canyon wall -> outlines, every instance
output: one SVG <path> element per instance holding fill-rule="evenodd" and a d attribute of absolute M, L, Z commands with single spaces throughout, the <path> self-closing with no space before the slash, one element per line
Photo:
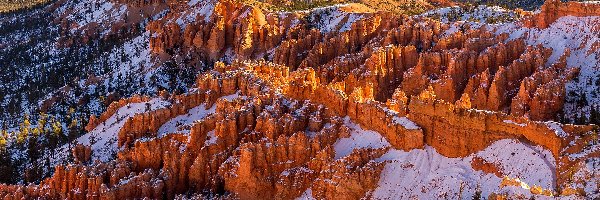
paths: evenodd
<path fill-rule="evenodd" d="M 558 19 L 561 17 L 568 16 L 582 17 L 591 16 L 600 16 L 600 4 L 596 2 L 591 1 L 587 2 L 574 2 L 576 1 L 563 2 L 559 0 L 547 0 L 541 8 L 541 11 L 530 18 L 528 18 L 523 21 L 525 26 L 538 28 L 543 29 L 548 27 Z"/>
<path fill-rule="evenodd" d="M 179 194 L 194 193 L 245 199 L 293 199 L 310 190 L 313 197 L 320 199 L 360 199 L 369 195 L 377 186 L 381 174 L 388 161 L 375 161 L 391 149 L 409 151 L 430 146 L 443 156 L 454 158 L 467 157 L 502 139 L 513 139 L 544 148 L 551 152 L 556 161 L 556 193 L 567 191 L 574 177 L 570 175 L 585 158 L 570 159 L 569 155 L 585 152 L 585 148 L 578 144 L 593 141 L 589 133 L 599 129 L 595 126 L 576 126 L 543 121 L 556 120 L 564 105 L 566 84 L 578 74 L 577 68 L 567 67 L 568 51 L 554 62 L 549 62 L 552 50 L 541 46 L 527 46 L 523 39 L 508 40 L 508 34 L 498 35 L 484 27 L 451 32 L 448 25 L 431 19 L 397 16 L 384 12 L 364 14 L 345 31 L 328 32 L 313 28 L 297 13 L 272 13 L 233 1 L 217 1 L 214 6 L 212 15 L 184 26 L 173 22 L 181 16 L 170 13 L 163 18 L 150 22 L 147 29 L 150 33 L 150 50 L 155 57 L 178 56 L 175 52 L 184 52 L 203 62 L 214 62 L 213 69 L 197 75 L 196 88 L 183 95 L 158 94 L 158 98 L 171 104 L 167 107 L 143 112 L 129 117 L 114 135 L 117 141 L 118 153 L 110 162 L 100 162 L 93 159 L 98 148 L 79 144 L 71 152 L 77 160 L 74 164 L 57 166 L 54 174 L 37 185 L 0 185 L 0 196 L 7 199 L 38 198 L 85 199 L 162 198 L 171 199 Z M 339 158 L 334 145 L 341 139 L 351 137 L 354 131 L 377 131 L 390 145 L 379 148 L 357 148 Z M 150 97 L 135 97 L 113 102 L 100 117 L 92 116 L 86 130 L 90 131 L 104 123 L 120 109 L 134 103 L 150 102 Z M 159 129 L 176 117 L 190 117 L 198 106 L 215 109 L 200 119 L 183 122 L 176 133 L 158 134 Z M 535 21 L 545 26 L 557 16 L 576 11 L 563 10 L 566 4 L 548 1 Z M 499 176 L 504 175 L 495 164 L 473 159 L 472 167 Z M 163 3 L 151 1 L 132 1 L 133 5 Z M 559 10 L 556 15 L 542 14 L 549 10 Z M 505 185 L 519 183 L 507 178 Z M 582 10 L 589 14 L 594 4 Z M 171 5 L 179 10 L 187 7 L 183 5 Z M 580 194 L 581 188 L 573 188 Z"/>

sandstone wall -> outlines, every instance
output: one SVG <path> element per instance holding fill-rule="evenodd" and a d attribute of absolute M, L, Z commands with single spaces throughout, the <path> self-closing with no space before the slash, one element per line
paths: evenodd
<path fill-rule="evenodd" d="M 424 133 L 425 143 L 434 147 L 441 154 L 450 157 L 464 157 L 482 150 L 494 142 L 501 139 L 525 139 L 536 145 L 540 145 L 551 151 L 556 158 L 560 157 L 560 152 L 562 148 L 562 139 L 544 123 L 530 121 L 523 118 L 513 117 L 500 113 L 461 108 L 456 108 L 454 104 L 448 103 L 435 99 L 435 93 L 431 90 L 423 92 L 418 98 L 413 98 L 408 106 L 410 111 L 408 118 L 415 122 L 423 129 Z"/>
<path fill-rule="evenodd" d="M 596 16 L 600 15 L 600 4 L 596 3 L 575 2 L 575 1 L 564 2 L 564 3 L 559 0 L 547 0 L 541 8 L 541 12 L 536 14 L 530 18 L 528 18 L 523 21 L 526 26 L 532 27 L 536 27 L 542 29 L 549 27 L 554 22 L 561 17 L 568 16 L 582 17 L 591 16 Z"/>
<path fill-rule="evenodd" d="M 158 95 L 172 103 L 170 107 L 132 116 L 117 134 L 120 150 L 115 160 L 105 163 L 88 163 L 90 147 L 79 145 L 72 151 L 79 164 L 56 167 L 55 174 L 38 185 L 0 185 L 0 196 L 9 199 L 34 198 L 69 199 L 174 198 L 177 194 L 192 193 L 230 194 L 230 198 L 253 199 L 289 199 L 298 197 L 309 187 L 315 197 L 321 199 L 361 199 L 376 186 L 385 162 L 372 162 L 389 149 L 359 149 L 338 160 L 332 145 L 341 138 L 350 137 L 350 129 L 342 123 L 346 116 L 363 128 L 379 132 L 394 148 L 408 151 L 429 145 L 442 155 L 450 157 L 466 157 L 501 139 L 517 139 L 547 148 L 557 160 L 556 181 L 559 187 L 573 181 L 571 174 L 591 153 L 582 158 L 570 159 L 568 155 L 584 152 L 584 144 L 594 139 L 586 135 L 596 129 L 590 126 L 556 125 L 565 133 L 549 128 L 551 124 L 534 121 L 554 119 L 563 106 L 565 83 L 575 77 L 577 70 L 566 68 L 567 51 L 556 63 L 547 63 L 551 50 L 540 47 L 528 47 L 519 39 L 506 42 L 508 34 L 497 35 L 485 28 L 462 30 L 446 35 L 449 26 L 436 21 L 381 13 L 366 14 L 347 31 L 326 33 L 311 28 L 294 13 L 269 13 L 255 7 L 224 0 L 216 4 L 213 15 L 182 27 L 171 20 L 180 17 L 174 12 L 149 24 L 151 52 L 160 57 L 179 51 L 184 52 L 201 61 L 219 60 L 228 53 L 241 60 L 262 58 L 269 61 L 234 61 L 228 65 L 216 61 L 213 70 L 197 76 L 197 90 L 186 95 Z M 156 132 L 167 121 L 203 103 L 208 107 L 216 106 L 216 112 L 189 124 L 190 134 L 170 134 L 157 138 Z M 592 7 L 565 10 L 564 6 L 581 4 L 549 1 L 532 21 L 545 26 L 559 16 L 574 12 L 592 13 Z M 120 108 L 129 104 L 149 101 L 145 96 L 116 101 L 99 117 L 92 116 L 86 130 L 90 131 L 113 115 Z M 473 167 L 500 176 L 497 165 L 474 159 Z M 163 5 L 162 1 L 124 1 L 133 5 Z M 171 8 L 175 12 L 187 5 L 174 2 Z M 506 185 L 514 184 L 515 180 L 506 180 Z"/>
<path fill-rule="evenodd" d="M 258 8 L 245 5 L 236 1 L 224 0 L 215 2 L 214 11 L 210 17 L 210 21 L 198 20 L 191 24 L 187 24 L 184 30 L 177 24 L 168 20 L 159 20 L 151 22 L 146 29 L 151 32 L 150 47 L 153 53 L 160 54 L 166 53 L 171 55 L 175 49 L 180 49 L 197 54 L 200 59 L 214 61 L 224 55 L 225 51 L 230 48 L 241 59 L 245 59 L 254 58 L 265 53 L 280 44 L 293 21 L 298 16 L 292 15 L 286 16 L 284 15 L 266 14 Z M 165 18 L 176 18 L 180 16 L 173 15 Z"/>

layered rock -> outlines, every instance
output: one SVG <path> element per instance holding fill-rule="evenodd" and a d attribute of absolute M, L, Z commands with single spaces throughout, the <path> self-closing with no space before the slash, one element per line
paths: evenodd
<path fill-rule="evenodd" d="M 292 21 L 298 17 L 294 15 L 286 16 L 269 13 L 265 14 L 262 10 L 234 1 L 223 0 L 210 2 L 214 4 L 210 21 L 200 20 L 194 23 L 185 25 L 185 29 L 181 28 L 179 24 L 174 23 L 168 18 L 175 19 L 180 16 L 175 15 L 169 16 L 160 20 L 154 21 L 148 25 L 147 29 L 153 36 L 150 40 L 150 47 L 153 53 L 164 53 L 173 54 L 174 49 L 181 49 L 191 52 L 198 53 L 202 60 L 218 60 L 229 48 L 239 59 L 246 59 L 255 58 L 264 54 L 269 50 L 279 45 L 292 25 Z"/>
<path fill-rule="evenodd" d="M 594 137 L 595 126 L 577 126 L 539 121 L 556 120 L 564 104 L 566 83 L 574 78 L 579 70 L 567 67 L 569 51 L 554 63 L 549 63 L 551 50 L 540 46 L 526 46 L 522 39 L 509 39 L 507 34 L 498 35 L 484 27 L 451 32 L 448 25 L 437 21 L 416 17 L 396 16 L 384 12 L 364 14 L 343 32 L 339 23 L 331 32 L 311 28 L 300 13 L 273 13 L 237 2 L 222 0 L 214 3 L 211 15 L 185 25 L 177 22 L 177 10 L 190 6 L 172 1 L 172 13 L 150 23 L 147 28 L 151 35 L 150 49 L 155 57 L 189 55 L 198 61 L 216 61 L 212 70 L 197 75 L 196 88 L 182 95 L 159 94 L 160 98 L 171 103 L 168 107 L 133 115 L 116 134 L 119 150 L 113 161 L 89 163 L 91 147 L 78 144 L 72 151 L 77 164 L 56 167 L 54 175 L 37 185 L 0 185 L 0 196 L 10 199 L 33 198 L 89 199 L 174 198 L 181 194 L 203 194 L 245 199 L 289 199 L 298 197 L 308 190 L 318 199 L 358 199 L 368 197 L 377 184 L 385 163 L 377 161 L 389 148 L 358 148 L 348 155 L 337 159 L 334 146 L 340 139 L 352 136 L 345 117 L 362 128 L 379 133 L 392 148 L 407 151 L 431 146 L 441 155 L 454 158 L 467 156 L 479 152 L 500 139 L 514 139 L 548 149 L 556 159 L 556 188 L 582 195 L 581 189 L 571 183 L 579 179 L 568 174 L 580 169 L 585 159 L 598 156 L 596 151 L 589 152 L 585 147 Z M 157 134 L 161 127 L 174 118 L 185 115 L 198 105 L 215 110 L 201 119 L 182 125 L 190 132 Z M 132 103 L 148 102 L 150 97 L 136 97 L 112 102 L 106 112 L 98 117 L 92 116 L 86 130 L 91 131 L 112 116 L 122 107 Z M 544 26 L 558 16 L 577 11 L 562 10 L 563 4 L 550 0 L 536 19 Z M 474 169 L 502 177 L 502 169 L 497 165 L 475 157 L 471 164 Z M 161 1 L 129 1 L 124 3 L 138 6 L 163 5 Z M 533 187 L 534 194 L 551 195 L 549 191 Z M 500 187 L 521 183 L 507 178 Z M 592 14 L 593 5 L 582 10 Z M 571 158 L 580 153 L 585 156 Z"/>
<path fill-rule="evenodd" d="M 94 116 L 96 115 L 91 115 L 88 123 L 85 128 L 86 131 L 90 131 L 92 130 L 100 124 L 105 122 L 106 120 L 112 116 L 121 108 L 128 104 L 134 103 L 138 103 L 147 102 L 151 99 L 148 97 L 139 96 L 135 96 L 130 98 L 118 100 L 111 103 L 110 104 L 104 113 L 103 113 L 98 117 Z"/>
<path fill-rule="evenodd" d="M 470 97 L 465 93 L 454 105 L 437 99 L 434 89 L 430 87 L 417 97 L 408 98 L 401 89 L 397 89 L 386 104 L 375 101 L 373 87 L 355 87 L 353 93 L 346 97 L 343 88 L 337 90 L 335 84 L 323 86 L 314 75 L 314 69 L 300 70 L 289 73 L 290 68 L 260 63 L 237 63 L 233 65 L 218 65 L 212 73 L 202 75 L 197 79 L 200 92 L 186 95 L 175 95 L 168 98 L 175 103 L 164 111 L 141 115 L 139 128 L 123 128 L 122 133 L 146 133 L 141 136 L 128 139 L 116 160 L 108 164 L 96 164 L 89 166 L 57 167 L 55 175 L 38 186 L 1 186 L 2 195 L 13 197 L 105 198 L 171 198 L 186 191 L 220 193 L 227 191 L 239 198 L 294 198 L 311 188 L 314 198 L 332 198 L 359 199 L 376 187 L 379 175 L 385 163 L 372 161 L 384 153 L 387 149 L 360 149 L 341 159 L 334 159 L 335 153 L 331 146 L 340 138 L 349 136 L 348 129 L 336 115 L 340 114 L 347 115 L 362 127 L 380 132 L 394 148 L 408 150 L 419 148 L 426 144 L 435 148 L 440 154 L 451 157 L 462 157 L 478 151 L 497 140 L 507 138 L 523 139 L 549 149 L 555 157 L 563 157 L 562 149 L 567 142 L 545 124 L 499 113 L 471 110 Z M 158 138 L 150 134 L 165 121 L 155 117 L 168 116 L 162 112 L 184 112 L 188 108 L 205 103 L 210 107 L 212 102 L 216 103 L 215 113 L 191 124 L 190 135 L 171 134 Z M 318 91 L 330 91 L 338 94 L 341 103 L 321 105 L 309 102 L 327 102 Z M 494 164 L 474 161 L 475 168 L 497 175 L 498 171 Z M 565 131 L 573 135 L 580 134 L 583 130 L 565 127 Z M 220 98 L 237 92 L 241 97 L 231 100 Z M 560 170 L 568 170 L 573 168 L 559 161 Z M 273 90 L 286 91 L 281 95 L 272 94 Z M 302 100 L 298 101 L 283 97 L 288 96 Z M 139 139 L 149 136 L 153 139 Z"/>
<path fill-rule="evenodd" d="M 91 158 L 91 153 L 92 151 L 90 146 L 86 146 L 81 144 L 77 144 L 72 150 L 72 153 L 75 161 L 78 162 L 86 162 L 90 160 Z"/>
<path fill-rule="evenodd" d="M 118 145 L 121 146 L 130 144 L 138 138 L 147 137 L 156 137 L 158 130 L 164 123 L 177 116 L 187 113 L 188 110 L 200 105 L 206 101 L 205 93 L 198 92 L 191 94 L 171 97 L 175 102 L 171 107 L 159 109 L 148 112 L 137 114 L 130 118 L 126 119 L 125 123 L 118 133 Z"/>
<path fill-rule="evenodd" d="M 562 148 L 562 138 L 557 136 L 556 132 L 543 123 L 536 122 L 532 122 L 522 118 L 516 118 L 500 113 L 473 110 L 457 107 L 453 104 L 444 102 L 443 100 L 436 100 L 432 87 L 416 97 L 412 99 L 409 105 L 410 114 L 409 118 L 420 126 L 424 130 L 425 140 L 426 144 L 433 146 L 441 154 L 450 157 L 463 157 L 482 150 L 493 142 L 501 139 L 514 138 L 516 139 L 521 138 L 528 140 L 535 144 L 543 146 L 552 152 L 555 157 L 560 156 L 560 151 Z"/>
<path fill-rule="evenodd" d="M 548 68 L 540 71 L 536 71 L 533 75 L 522 80 L 520 85 L 518 94 L 513 99 L 511 105 L 511 115 L 521 115 L 528 114 L 532 120 L 551 120 L 556 118 L 555 114 L 563 108 L 566 94 L 565 89 L 566 82 L 576 77 L 579 72 L 579 68 L 566 68 L 566 59 L 570 54 L 568 50 L 566 52 L 559 60 L 559 61 Z"/>
<path fill-rule="evenodd" d="M 554 22 L 561 17 L 568 16 L 582 17 L 591 16 L 596 16 L 600 15 L 600 5 L 596 3 L 592 2 L 574 2 L 576 1 L 563 2 L 559 0 L 547 0 L 541 8 L 541 11 L 530 18 L 524 19 L 524 24 L 529 27 L 536 27 L 542 29 L 549 27 Z"/>
<path fill-rule="evenodd" d="M 350 155 L 341 160 L 338 160 L 322 168 L 317 179 L 313 184 L 311 188 L 313 191 L 313 197 L 320 199 L 363 199 L 367 193 L 377 187 L 377 183 L 379 180 L 379 175 L 383 169 L 384 163 L 373 162 L 372 160 L 384 154 L 386 149 L 373 150 L 367 149 L 363 150 L 355 151 Z"/>

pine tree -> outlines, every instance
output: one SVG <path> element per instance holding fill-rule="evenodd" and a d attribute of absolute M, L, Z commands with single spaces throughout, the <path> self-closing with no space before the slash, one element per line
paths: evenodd
<path fill-rule="evenodd" d="M 600 125 L 600 109 L 599 109 L 595 106 L 593 106 L 591 111 L 590 114 L 589 123 L 593 124 Z"/>
<path fill-rule="evenodd" d="M 11 157 L 11 155 L 8 151 L 7 149 L 0 149 L 0 173 L 0 182 L 5 183 L 14 183 L 17 181 L 17 177 L 20 177 L 17 173 L 17 169 L 15 166 L 14 162 Z"/>
<path fill-rule="evenodd" d="M 588 122 L 588 118 L 584 115 L 586 114 L 583 114 L 579 115 L 576 119 L 575 124 L 582 125 L 587 123 Z"/>

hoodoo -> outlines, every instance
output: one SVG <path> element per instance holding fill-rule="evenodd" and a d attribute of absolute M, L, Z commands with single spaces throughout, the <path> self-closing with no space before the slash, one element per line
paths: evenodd
<path fill-rule="evenodd" d="M 407 1 L 396 10 L 371 2 L 363 4 L 341 1 L 273 1 L 231 0 L 151 1 L 63 0 L 0 17 L 0 48 L 0 65 L 21 63 L 6 57 L 24 58 L 25 48 L 12 39 L 19 38 L 36 41 L 50 52 L 33 55 L 31 72 L 26 74 L 27 80 L 9 81 L 0 76 L 0 113 L 8 118 L 21 115 L 10 111 L 28 105 L 22 121 L 0 119 L 5 125 L 0 137 L 0 167 L 7 175 L 0 174 L 0 198 L 9 199 L 369 199 L 516 199 L 543 198 L 600 199 L 600 145 L 599 128 L 600 46 L 600 3 L 548 0 L 542 5 L 517 5 L 524 8 L 540 6 L 537 11 L 511 10 L 497 6 L 473 5 L 463 1 Z M 54 19 L 53 38 L 45 40 L 6 27 L 17 27 L 19 17 L 41 17 L 41 12 Z M 39 89 L 49 94 L 27 93 L 12 94 L 6 88 L 37 90 L 33 83 L 50 84 Z M 55 56 L 83 55 L 88 59 Z M 8 77 L 17 74 L 7 67 Z M 65 68 L 60 76 L 56 66 Z"/>

